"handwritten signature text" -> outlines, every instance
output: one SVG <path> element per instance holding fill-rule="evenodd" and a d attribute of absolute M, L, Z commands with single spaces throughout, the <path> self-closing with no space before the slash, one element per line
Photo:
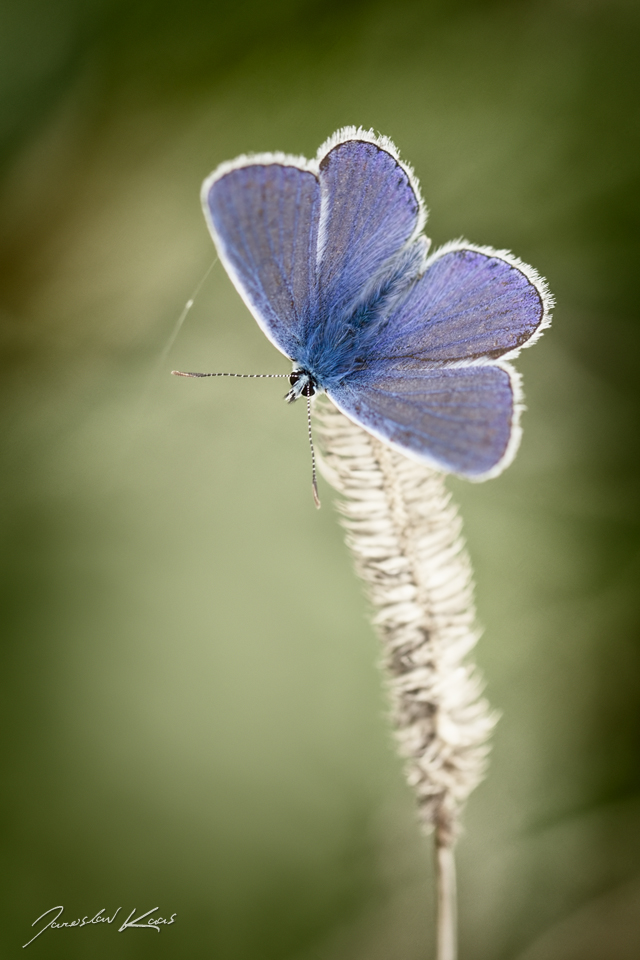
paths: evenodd
<path fill-rule="evenodd" d="M 26 947 L 48 929 L 55 929 L 81 927 L 93 924 L 112 923 L 122 908 L 118 907 L 111 917 L 105 914 L 106 907 L 99 910 L 90 920 L 88 916 L 70 921 L 59 921 L 65 907 L 60 905 L 51 908 L 35 920 L 31 926 L 34 927 L 48 916 L 53 913 L 53 917 L 22 948 Z M 177 914 L 173 913 L 168 920 L 158 916 L 152 916 L 160 909 L 156 907 L 136 917 L 136 909 L 132 910 L 127 918 L 118 929 L 118 933 L 130 928 L 137 928 L 155 930 L 159 933 L 161 925 L 169 925 L 174 923 Z"/>

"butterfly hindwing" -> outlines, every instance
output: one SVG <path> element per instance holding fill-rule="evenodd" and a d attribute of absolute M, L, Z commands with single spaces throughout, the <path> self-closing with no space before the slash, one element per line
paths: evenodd
<path fill-rule="evenodd" d="M 470 365 L 463 367 L 423 367 L 412 370 L 393 368 L 375 377 L 363 376 L 330 391 L 329 396 L 343 413 L 385 442 L 391 444 L 406 454 L 431 466 L 476 479 L 483 479 L 500 471 L 510 459 L 515 449 L 518 434 L 515 373 L 503 365 Z"/>

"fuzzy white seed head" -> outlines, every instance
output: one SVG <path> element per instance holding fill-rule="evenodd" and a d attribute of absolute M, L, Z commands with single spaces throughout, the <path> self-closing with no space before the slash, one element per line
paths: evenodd
<path fill-rule="evenodd" d="M 322 396 L 314 409 L 322 453 L 318 466 L 325 477 L 342 495 L 339 507 L 358 575 L 364 580 L 374 611 L 374 622 L 382 641 L 394 724 L 400 751 L 406 762 L 407 779 L 416 792 L 421 822 L 428 831 L 435 827 L 438 844 L 451 847 L 459 831 L 461 810 L 468 796 L 485 775 L 489 738 L 497 718 L 481 695 L 483 686 L 475 668 L 466 658 L 479 636 L 475 623 L 472 570 L 461 534 L 461 522 L 444 483 L 444 475 L 402 456 L 353 423 Z"/>

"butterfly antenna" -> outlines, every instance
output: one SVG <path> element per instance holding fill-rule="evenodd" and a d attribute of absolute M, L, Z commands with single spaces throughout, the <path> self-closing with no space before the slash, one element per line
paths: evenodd
<path fill-rule="evenodd" d="M 312 491 L 315 504 L 318 509 L 322 506 L 318 494 L 315 451 L 312 437 L 311 414 L 311 386 L 310 384 L 305 388 L 305 393 L 307 400 L 307 420 L 308 436 L 311 454 L 312 468 Z M 290 378 L 290 374 L 245 374 L 221 372 L 212 373 L 180 371 L 172 370 L 172 375 L 194 378 L 221 377 L 256 378 Z"/>
<path fill-rule="evenodd" d="M 312 466 L 312 491 L 315 504 L 318 509 L 322 506 L 318 494 L 316 471 L 316 464 L 314 447 L 312 438 L 311 415 L 311 387 L 309 384 L 306 389 L 307 407 L 307 417 L 308 437 L 310 446 Z"/>
<path fill-rule="evenodd" d="M 188 372 L 173 370 L 172 375 L 195 378 L 214 377 L 228 377 L 251 378 L 289 378 L 290 374 L 250 374 L 228 373 L 224 372 L 212 373 Z"/>

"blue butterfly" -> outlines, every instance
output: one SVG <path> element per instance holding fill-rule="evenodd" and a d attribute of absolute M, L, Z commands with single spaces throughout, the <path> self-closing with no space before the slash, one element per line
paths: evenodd
<path fill-rule="evenodd" d="M 221 260 L 237 290 L 269 340 L 293 362 L 288 401 L 324 392 L 347 417 L 395 449 L 432 467 L 479 481 L 497 475 L 511 462 L 520 440 L 521 380 L 508 361 L 537 338 L 550 321 L 551 298 L 544 280 L 531 268 L 507 252 L 456 240 L 428 256 L 429 242 L 422 232 L 427 216 L 417 180 L 389 139 L 352 127 L 339 130 L 319 150 L 315 160 L 275 153 L 243 156 L 219 166 L 203 183 L 202 200 L 207 223 Z"/>

